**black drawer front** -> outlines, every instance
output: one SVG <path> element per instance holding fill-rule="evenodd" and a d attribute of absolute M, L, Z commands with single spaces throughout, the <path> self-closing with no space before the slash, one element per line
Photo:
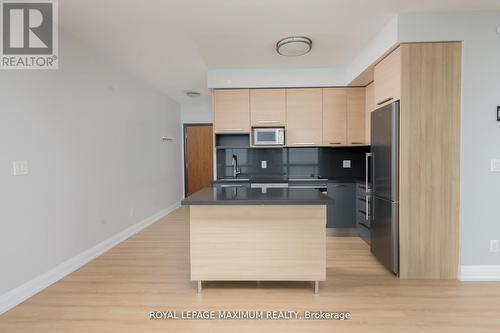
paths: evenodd
<path fill-rule="evenodd" d="M 359 237 L 363 239 L 363 240 L 369 244 L 370 244 L 370 232 L 369 228 L 365 227 L 362 225 L 358 225 L 357 230 Z"/>

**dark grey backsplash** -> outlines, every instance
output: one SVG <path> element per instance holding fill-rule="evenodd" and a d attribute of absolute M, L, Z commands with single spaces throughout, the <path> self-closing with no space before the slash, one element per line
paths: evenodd
<path fill-rule="evenodd" d="M 218 178 L 231 177 L 233 172 L 232 163 L 232 155 L 236 155 L 238 160 L 238 165 L 243 173 L 238 177 L 290 177 L 299 178 L 303 177 L 307 178 L 311 177 L 336 178 L 353 178 L 364 177 L 365 173 L 365 153 L 369 151 L 369 147 L 340 147 L 332 148 L 322 147 L 320 148 L 230 148 L 217 150 L 217 172 Z M 351 160 L 351 168 L 347 169 L 343 168 L 343 160 Z M 261 161 L 267 161 L 267 168 L 261 168 Z"/>

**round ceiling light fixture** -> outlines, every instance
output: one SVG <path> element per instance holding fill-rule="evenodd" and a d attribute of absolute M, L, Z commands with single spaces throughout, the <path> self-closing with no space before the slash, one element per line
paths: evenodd
<path fill-rule="evenodd" d="M 301 56 L 307 54 L 312 48 L 312 41 L 310 38 L 302 36 L 290 36 L 292 37 L 287 37 L 279 40 L 276 44 L 276 49 L 277 53 L 283 56 Z"/>
<path fill-rule="evenodd" d="M 188 97 L 192 98 L 196 98 L 200 96 L 201 94 L 199 92 L 195 91 L 186 91 L 185 93 Z"/>

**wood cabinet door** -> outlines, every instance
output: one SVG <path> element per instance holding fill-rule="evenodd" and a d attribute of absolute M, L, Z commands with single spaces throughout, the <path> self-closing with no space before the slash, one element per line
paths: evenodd
<path fill-rule="evenodd" d="M 287 89 L 286 96 L 287 106 L 286 117 L 287 121 L 286 136 L 287 146 L 317 146 L 322 144 L 322 88 L 293 88 Z"/>
<path fill-rule="evenodd" d="M 221 90 L 214 90 L 214 130 L 218 133 L 250 133 L 250 122 L 249 89 L 223 89 Z"/>
<path fill-rule="evenodd" d="M 366 144 L 366 128 L 365 123 L 366 113 L 365 88 L 347 88 L 347 143 L 350 145 L 362 145 Z"/>
<path fill-rule="evenodd" d="M 347 145 L 347 93 L 346 89 L 340 88 L 323 88 L 323 145 L 335 146 L 340 145 Z"/>
<path fill-rule="evenodd" d="M 286 89 L 250 89 L 250 113 L 252 126 L 257 127 L 267 127 L 286 126 Z"/>
<path fill-rule="evenodd" d="M 365 140 L 367 144 L 370 144 L 371 138 L 371 112 L 373 112 L 376 108 L 375 109 L 374 96 L 374 84 L 373 82 L 371 83 L 365 87 Z"/>
<path fill-rule="evenodd" d="M 400 99 L 401 93 L 401 66 L 402 62 L 401 53 L 401 47 L 398 47 L 374 67 L 374 88 L 375 104 L 377 108 L 391 103 Z"/>

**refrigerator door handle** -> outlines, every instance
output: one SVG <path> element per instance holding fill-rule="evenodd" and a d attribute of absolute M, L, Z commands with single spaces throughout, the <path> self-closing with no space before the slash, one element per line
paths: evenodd
<path fill-rule="evenodd" d="M 372 153 L 366 153 L 365 158 L 365 185 L 366 191 L 367 193 L 371 192 L 371 189 L 369 187 L 369 180 L 368 182 L 369 176 L 369 159 L 372 155 Z"/>

